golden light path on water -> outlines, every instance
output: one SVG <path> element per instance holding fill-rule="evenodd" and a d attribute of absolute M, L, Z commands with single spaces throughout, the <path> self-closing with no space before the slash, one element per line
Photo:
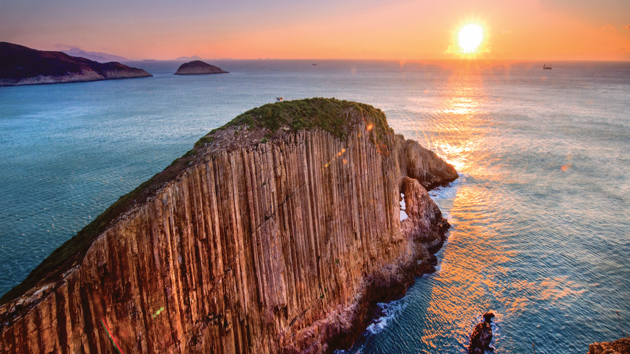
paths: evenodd
<path fill-rule="evenodd" d="M 475 303 L 488 291 L 497 293 L 497 285 L 491 277 L 484 276 L 488 273 L 486 268 L 502 262 L 508 255 L 500 246 L 492 243 L 496 236 L 486 225 L 499 220 L 491 220 L 494 216 L 487 214 L 487 205 L 497 202 L 488 190 L 479 186 L 464 184 L 456 193 L 450 213 L 449 218 L 452 223 L 457 223 L 458 230 L 450 235 L 449 251 L 444 254 L 439 275 L 441 282 L 446 286 L 434 287 L 427 311 L 427 317 L 449 321 L 454 327 L 455 332 L 470 328 L 471 319 L 479 316 L 479 304 Z M 436 132 L 428 141 L 438 154 L 454 165 L 462 177 L 462 183 L 466 178 L 489 179 L 498 174 L 490 166 L 489 161 L 478 161 L 488 157 L 483 154 L 487 141 L 487 127 L 491 122 L 484 121 L 483 111 L 485 102 L 483 82 L 480 76 L 468 75 L 456 72 L 448 80 L 446 91 L 452 93 L 443 98 L 442 111 L 438 113 L 441 119 L 433 120 L 431 130 Z M 471 257 L 465 252 L 453 252 L 462 237 L 470 242 L 474 238 L 475 253 L 484 257 Z M 421 338 L 426 347 L 437 349 L 438 345 L 434 340 L 441 332 L 426 332 Z M 467 338 L 461 335 L 457 338 L 463 346 Z M 466 296 L 458 295 L 462 291 L 468 292 Z"/>
<path fill-rule="evenodd" d="M 490 152 L 500 142 L 493 140 L 493 131 L 500 129 L 487 112 L 487 108 L 495 99 L 486 94 L 483 78 L 474 67 L 463 65 L 453 71 L 448 80 L 439 87 L 440 109 L 432 112 L 422 112 L 423 98 L 411 98 L 408 110 L 422 113 L 422 119 L 411 117 L 404 123 L 416 133 L 416 139 L 455 166 L 461 178 L 451 188 L 455 194 L 454 198 L 446 198 L 440 206 L 453 226 L 445 249 L 441 254 L 442 260 L 432 286 L 422 286 L 421 290 L 411 289 L 407 298 L 421 296 L 425 302 L 423 311 L 405 316 L 405 320 L 412 318 L 413 326 L 397 328 L 406 341 L 418 341 L 408 350 L 428 353 L 443 352 L 445 343 L 455 337 L 459 345 L 459 351 L 464 352 L 472 329 L 485 311 L 492 310 L 496 315 L 494 343 L 501 342 L 501 324 L 530 310 L 536 300 L 548 299 L 562 306 L 561 299 L 570 294 L 578 294 L 584 290 L 560 277 L 549 277 L 542 273 L 535 280 L 509 279 L 516 270 L 508 265 L 521 250 L 505 241 L 531 231 L 527 225 L 520 225 L 510 213 L 515 197 L 504 189 L 501 184 L 520 183 L 521 178 L 503 169 L 503 161 Z M 421 328 L 420 335 L 404 331 L 416 332 Z"/>

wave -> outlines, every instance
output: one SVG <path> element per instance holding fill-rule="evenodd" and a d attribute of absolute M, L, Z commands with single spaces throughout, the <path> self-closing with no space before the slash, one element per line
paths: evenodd
<path fill-rule="evenodd" d="M 374 320 L 374 322 L 369 325 L 366 330 L 370 333 L 374 335 L 379 333 L 383 331 L 395 318 L 403 312 L 407 305 L 404 298 L 387 303 L 378 303 L 377 305 L 382 316 Z"/>

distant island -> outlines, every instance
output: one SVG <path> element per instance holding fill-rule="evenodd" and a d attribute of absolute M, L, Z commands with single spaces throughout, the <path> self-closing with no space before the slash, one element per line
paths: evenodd
<path fill-rule="evenodd" d="M 5 42 L 0 42 L 0 86 L 8 86 L 61 83 L 79 82 L 129 78 L 148 77 L 153 76 L 142 69 L 130 67 L 117 62 L 101 63 L 80 57 L 74 57 L 59 51 L 41 51 Z"/>
<path fill-rule="evenodd" d="M 174 60 L 202 60 L 202 58 L 196 55 L 192 55 L 194 56 L 187 57 L 185 56 L 179 57 L 176 59 Z"/>
<path fill-rule="evenodd" d="M 229 73 L 223 70 L 218 67 L 206 63 L 202 61 L 197 60 L 191 62 L 185 63 L 180 66 L 175 74 L 176 75 L 195 75 L 214 74 Z"/>

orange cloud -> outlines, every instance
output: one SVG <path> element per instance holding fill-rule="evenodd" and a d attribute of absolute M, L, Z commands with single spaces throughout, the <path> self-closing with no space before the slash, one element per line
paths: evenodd
<path fill-rule="evenodd" d="M 342 2 L 322 0 L 326 6 L 315 5 L 310 2 L 295 2 L 290 6 L 276 6 L 258 5 L 254 8 L 230 5 L 217 13 L 210 5 L 171 16 L 182 9 L 174 3 L 155 0 L 163 5 L 147 13 L 145 8 L 135 7 L 123 18 L 116 11 L 99 12 L 92 1 L 72 12 L 58 6 L 47 5 L 44 18 L 33 17 L 25 24 L 19 11 L 0 11 L 1 34 L 0 41 L 8 41 L 43 50 L 58 49 L 56 43 L 68 43 L 87 51 L 100 51 L 108 47 L 106 52 L 134 59 L 170 59 L 194 54 L 204 58 L 227 58 L 245 59 L 268 58 L 297 59 L 378 59 L 405 60 L 454 58 L 461 54 L 458 50 L 457 35 L 461 26 L 471 23 L 484 24 L 484 40 L 478 52 L 483 59 L 562 60 L 630 60 L 628 52 L 618 48 L 630 48 L 626 29 L 630 30 L 630 25 L 624 26 L 595 14 L 583 17 L 556 7 L 550 9 L 539 4 L 547 2 L 566 2 L 557 0 L 551 1 L 517 0 L 511 1 L 487 0 L 472 7 L 464 0 L 448 0 L 437 2 L 422 2 L 415 0 L 346 0 Z M 588 5 L 597 10 L 603 8 L 598 5 Z M 356 5 L 366 1 L 365 7 Z M 66 0 L 73 3 L 81 0 Z"/>

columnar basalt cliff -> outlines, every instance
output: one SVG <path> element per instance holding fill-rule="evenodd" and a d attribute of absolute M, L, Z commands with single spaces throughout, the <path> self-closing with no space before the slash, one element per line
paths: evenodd
<path fill-rule="evenodd" d="M 2 298 L 0 310 L 1 353 L 103 353 L 120 351 L 126 353 L 320 353 L 347 346 L 364 330 L 375 302 L 402 295 L 417 275 L 431 271 L 449 225 L 424 188 L 446 184 L 458 177 L 453 167 L 415 142 L 393 134 L 381 111 L 365 105 L 331 99 L 312 99 L 269 104 L 239 116 L 229 124 L 201 139 L 189 153 L 109 209 L 91 226 L 58 249 L 19 286 Z M 400 222 L 401 192 L 404 196 L 408 218 Z"/>
<path fill-rule="evenodd" d="M 130 78 L 151 77 L 152 75 L 141 69 L 130 67 L 117 62 L 100 63 L 81 57 L 74 57 L 61 52 L 35 50 L 22 46 L 5 42 L 0 42 L 0 86 L 15 86 L 37 84 L 65 83 Z"/>

